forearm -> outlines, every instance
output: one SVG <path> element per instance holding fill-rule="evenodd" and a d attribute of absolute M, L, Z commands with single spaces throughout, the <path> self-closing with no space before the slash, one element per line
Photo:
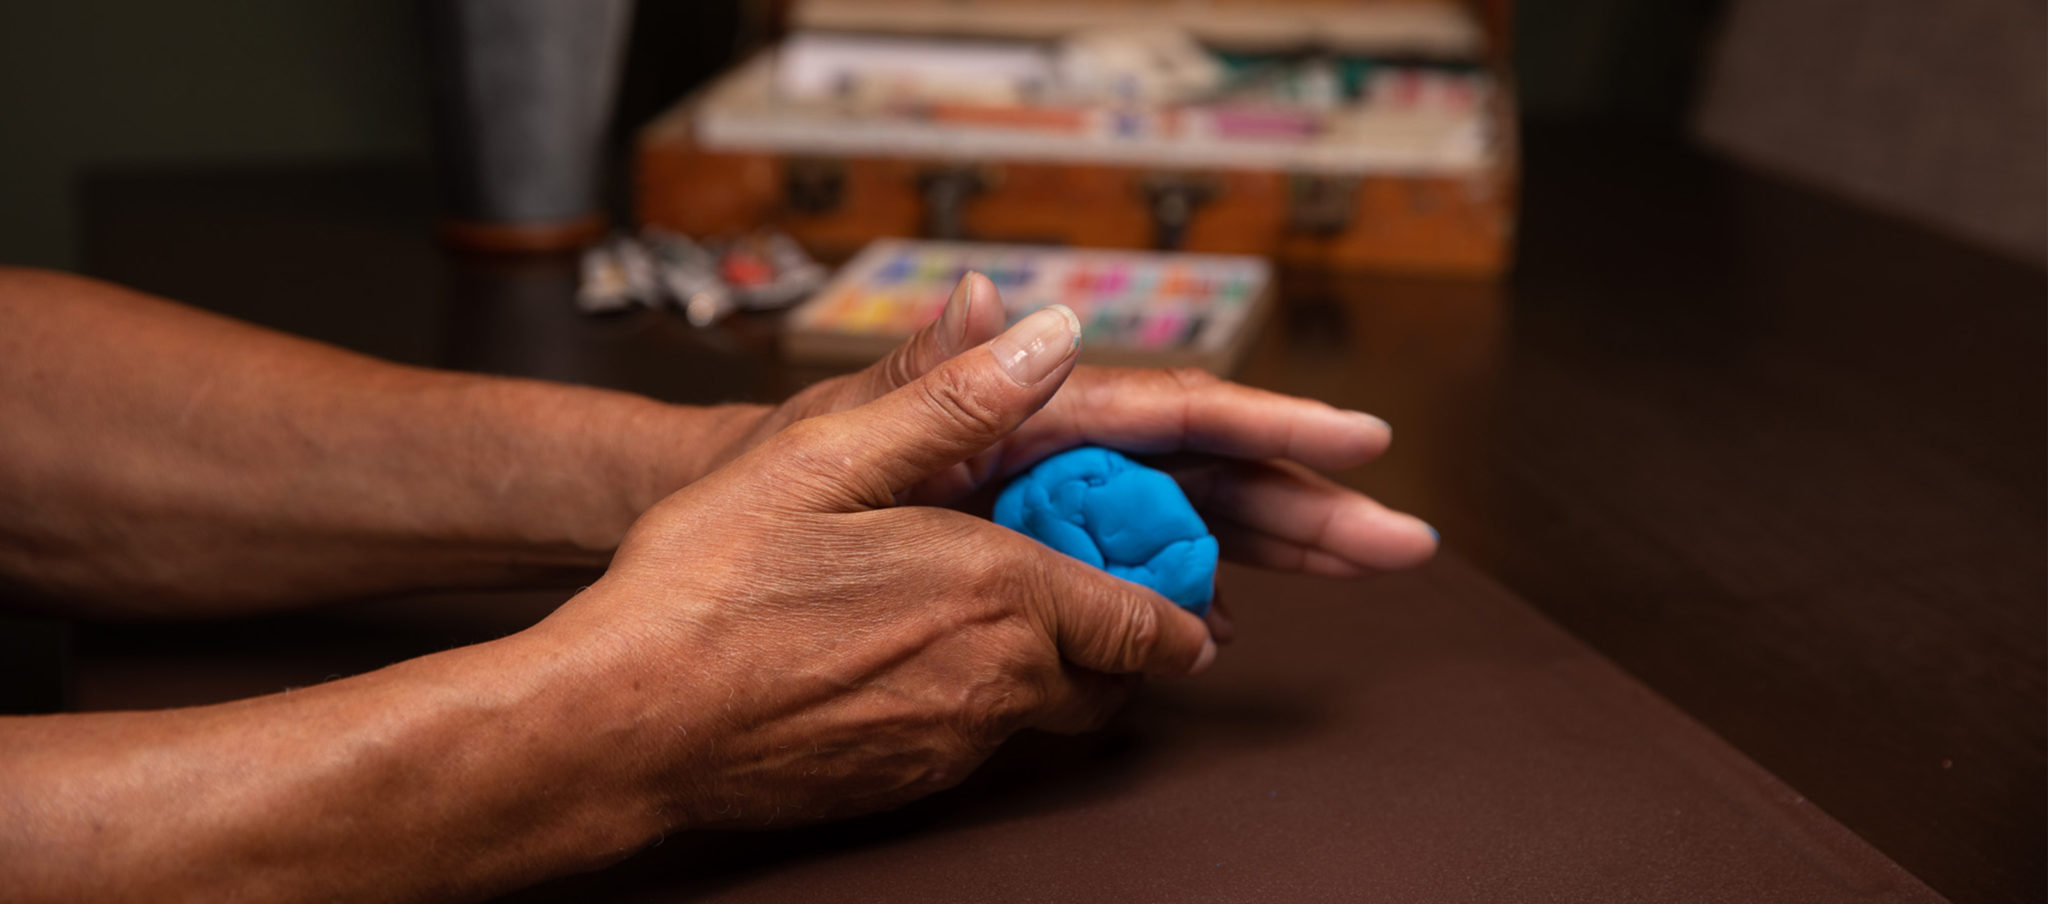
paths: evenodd
<path fill-rule="evenodd" d="M 667 811 L 651 792 L 643 731 L 626 707 L 591 704 L 633 695 L 587 670 L 586 658 L 531 631 L 496 643 L 464 648 L 313 688 L 217 706 L 159 712 L 68 715 L 0 720 L 0 882 L 9 900 L 397 900 L 477 898 L 549 877 L 611 863 L 660 836 Z"/>
<path fill-rule="evenodd" d="M 0 576 L 112 614 L 174 614 L 229 611 L 401 589 L 543 579 L 576 580 L 601 568 L 622 532 L 644 507 L 707 470 L 759 408 L 680 408 L 624 393 L 399 366 L 220 318 L 97 282 L 51 273 L 0 270 L 0 488 Z M 142 613 L 125 600 L 149 600 Z"/>

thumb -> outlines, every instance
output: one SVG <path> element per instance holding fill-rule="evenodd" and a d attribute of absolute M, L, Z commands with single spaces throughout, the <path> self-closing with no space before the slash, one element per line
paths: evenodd
<path fill-rule="evenodd" d="M 808 472 L 803 483 L 827 490 L 827 508 L 851 510 L 889 506 L 902 491 L 998 442 L 1039 410 L 1061 386 L 1078 356 L 1080 324 L 1074 313 L 1062 304 L 1036 311 L 988 342 L 943 361 L 909 383 L 857 408 L 804 421 L 783 432 L 776 444 L 795 454 L 785 460 Z"/>
<path fill-rule="evenodd" d="M 950 295 L 939 317 L 849 381 L 852 397 L 846 405 L 865 403 L 912 382 L 940 363 L 991 339 L 1001 331 L 1004 321 L 1002 304 L 994 284 L 979 272 L 970 272 L 963 276 Z"/>

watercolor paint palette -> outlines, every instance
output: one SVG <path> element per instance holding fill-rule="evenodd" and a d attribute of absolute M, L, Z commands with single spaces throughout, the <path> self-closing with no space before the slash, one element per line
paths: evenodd
<path fill-rule="evenodd" d="M 938 316 L 953 287 L 969 270 L 985 273 L 998 288 L 1011 323 L 1044 305 L 1065 304 L 1074 310 L 1083 324 L 1083 360 L 1090 363 L 1141 366 L 1196 366 L 1221 374 L 1232 369 L 1261 321 L 1272 294 L 1272 271 L 1267 260 L 1254 256 L 1087 249 L 1043 246 L 881 239 L 867 246 L 821 291 L 790 314 L 783 340 L 785 356 L 798 363 L 846 365 L 872 362 Z"/>

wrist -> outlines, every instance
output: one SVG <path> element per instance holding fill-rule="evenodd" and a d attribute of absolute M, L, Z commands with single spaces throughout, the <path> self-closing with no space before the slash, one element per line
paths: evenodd
<path fill-rule="evenodd" d="M 642 591 L 641 582 L 621 581 L 615 569 L 571 599 L 544 620 L 512 638 L 549 661 L 568 664 L 562 682 L 579 696 L 565 718 L 575 728 L 563 737 L 594 745 L 619 801 L 639 816 L 641 829 L 653 833 L 647 840 L 706 825 L 705 810 L 714 808 L 717 755 L 730 753 L 733 700 L 729 657 L 705 638 L 706 623 L 685 614 L 690 608 L 677 599 L 657 599 Z M 652 612 L 656 625 L 635 617 L 635 611 Z"/>
<path fill-rule="evenodd" d="M 772 409 L 767 405 L 734 403 L 706 406 L 692 406 L 650 402 L 651 407 L 637 415 L 627 432 L 632 438 L 621 452 L 637 483 L 635 517 L 665 497 L 713 472 L 743 452 L 749 439 Z"/>
<path fill-rule="evenodd" d="M 652 505 L 713 470 L 730 454 L 725 451 L 767 408 L 753 405 L 689 406 L 669 404 L 625 392 L 528 381 L 493 380 L 471 385 L 487 406 L 506 412 L 507 435 L 495 444 L 517 450 L 517 464 L 507 463 L 492 483 L 507 506 L 495 516 L 497 525 L 515 526 L 524 539 L 535 544 L 568 544 L 586 553 L 590 565 L 602 567 L 631 524 Z"/>
<path fill-rule="evenodd" d="M 522 881 L 602 867 L 631 855 L 674 829 L 672 810 L 659 792 L 660 730 L 645 712 L 648 682 L 638 681 L 583 639 L 552 629 L 552 620 L 505 638 L 459 651 L 443 699 L 445 712 L 430 732 L 458 742 L 462 752 L 450 751 L 446 759 L 463 765 L 459 773 L 475 792 L 463 808 L 491 821 L 478 827 L 508 863 L 523 863 L 537 871 Z"/>

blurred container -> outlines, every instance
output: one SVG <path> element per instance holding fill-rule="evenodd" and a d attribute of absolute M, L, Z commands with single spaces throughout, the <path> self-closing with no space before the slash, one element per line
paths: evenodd
<path fill-rule="evenodd" d="M 632 0 L 425 0 L 423 6 L 441 171 L 444 239 L 455 246 L 490 251 L 549 251 L 580 246 L 603 236 L 607 223 L 601 208 L 604 146 L 633 6 Z"/>

